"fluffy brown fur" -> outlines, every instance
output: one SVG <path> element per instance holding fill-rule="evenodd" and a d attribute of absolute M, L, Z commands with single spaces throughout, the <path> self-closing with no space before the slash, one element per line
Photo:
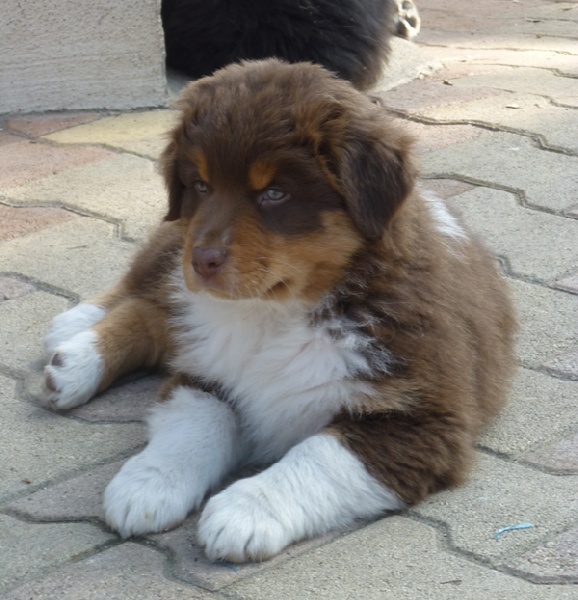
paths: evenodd
<path fill-rule="evenodd" d="M 350 332 L 367 341 L 361 354 L 371 369 L 355 376 L 372 390 L 344 406 L 327 429 L 365 463 L 370 474 L 393 490 L 407 505 L 421 501 L 428 494 L 463 482 L 469 469 L 476 434 L 501 410 L 515 366 L 513 347 L 515 320 L 508 293 L 489 253 L 470 235 L 447 235 L 414 185 L 417 173 L 411 153 L 411 139 L 383 108 L 319 67 L 308 64 L 289 65 L 273 60 L 231 66 L 187 87 L 179 104 L 183 114 L 160 161 L 170 198 L 166 220 L 136 257 L 128 274 L 114 291 L 96 301 L 109 312 L 94 328 L 107 367 L 100 389 L 131 369 L 163 365 L 176 351 L 169 322 L 175 262 L 181 260 L 180 276 L 189 290 L 231 300 L 259 298 L 281 303 L 298 299 L 308 306 L 311 324 L 336 322 L 335 340 Z M 176 373 L 166 389 L 185 383 L 217 391 L 221 382 Z"/>

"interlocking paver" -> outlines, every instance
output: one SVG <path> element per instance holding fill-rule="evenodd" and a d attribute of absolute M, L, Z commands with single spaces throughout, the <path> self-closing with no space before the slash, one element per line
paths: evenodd
<path fill-rule="evenodd" d="M 499 132 L 487 132 L 483 136 L 428 153 L 422 159 L 424 172 L 438 176 L 461 177 L 513 191 L 523 193 L 527 206 L 562 212 L 576 203 L 576 184 L 572 174 L 578 172 L 578 157 L 562 155 L 554 152 L 546 152 L 536 147 L 531 139 L 522 135 Z"/>
<path fill-rule="evenodd" d="M 35 137 L 46 135 L 60 130 L 76 126 L 97 120 L 101 117 L 100 113 L 94 112 L 63 112 L 61 113 L 53 113 L 8 117 L 5 122 L 4 126 L 6 131 L 26 136 Z"/>
<path fill-rule="evenodd" d="M 46 139 L 63 144 L 101 144 L 157 159 L 167 142 L 168 133 L 175 124 L 177 119 L 178 111 L 160 110 L 135 113 L 126 113 L 104 118 L 98 121 L 65 130 L 46 136 Z"/>
<path fill-rule="evenodd" d="M 529 209 L 522 206 L 514 194 L 494 189 L 480 187 L 451 198 L 448 203 L 464 220 L 475 233 L 482 237 L 495 254 L 507 260 L 510 274 L 527 279 L 548 283 L 562 276 L 578 263 L 578 221 Z M 556 240 L 555 245 L 550 242 L 552 234 Z"/>
<path fill-rule="evenodd" d="M 9 207 L 0 205 L 0 221 L 2 224 L 0 228 L 0 241 L 11 239 L 32 233 L 39 230 L 75 217 L 73 213 L 61 209 L 49 207 Z"/>
<path fill-rule="evenodd" d="M 471 480 L 464 487 L 436 494 L 413 510 L 414 514 L 446 526 L 452 547 L 498 565 L 511 556 L 519 554 L 543 541 L 547 536 L 573 526 L 578 516 L 578 496 L 576 492 L 576 478 L 562 477 L 533 470 L 529 467 L 507 462 L 491 456 L 479 454 Z M 506 533 L 496 540 L 496 532 L 501 528 L 522 523 L 533 524 L 531 528 Z"/>
<path fill-rule="evenodd" d="M 19 297 L 32 292 L 35 290 L 34 286 L 19 280 L 12 277 L 0 276 L 0 301 L 18 298 Z"/>
<path fill-rule="evenodd" d="M 560 355 L 545 363 L 544 365 L 549 372 L 555 376 L 574 380 L 578 380 L 578 349 L 573 350 L 573 351 Z"/>
<path fill-rule="evenodd" d="M 543 373 L 521 368 L 518 373 L 507 405 L 497 422 L 485 432 L 481 439 L 481 445 L 505 456 L 519 458 L 532 449 L 565 434 L 572 426 L 578 426 L 578 412 L 576 408 L 576 395 L 578 391 L 578 385 L 574 382 L 558 380 Z"/>
<path fill-rule="evenodd" d="M 10 587 L 14 586 L 26 577 L 60 565 L 113 540 L 113 535 L 87 523 L 29 524 L 8 516 L 0 514 L 0 537 L 2 541 L 2 553 L 0 575 L 0 593 Z"/>
<path fill-rule="evenodd" d="M 527 454 L 523 457 L 525 461 L 539 466 L 557 474 L 570 475 L 578 475 L 578 433 L 567 438 L 545 446 Z"/>
<path fill-rule="evenodd" d="M 16 202 L 31 204 L 63 204 L 71 208 L 123 222 L 123 231 L 128 238 L 141 240 L 147 237 L 152 228 L 159 222 L 166 209 L 166 196 L 161 178 L 158 174 L 152 161 L 127 154 L 110 156 L 106 159 L 93 164 L 66 171 L 19 188 L 9 188 L 4 191 L 5 196 Z"/>
<path fill-rule="evenodd" d="M 258 574 L 227 589 L 236 598 L 244 600 L 284 600 L 290 598 L 313 598 L 323 600 L 362 598 L 369 600 L 489 600 L 518 597 L 527 600 L 575 600 L 575 590 L 553 586 L 537 586 L 520 579 L 489 569 L 451 553 L 443 552 L 444 543 L 441 534 L 432 527 L 400 517 L 391 517 L 381 521 L 273 569 Z"/>
<path fill-rule="evenodd" d="M 52 482 L 76 470 L 82 465 L 86 468 L 125 454 L 144 442 L 143 427 L 139 424 L 102 424 L 90 426 L 61 416 L 17 397 L 16 382 L 0 375 L 0 423 L 2 442 L 0 446 L 0 498 L 5 499 Z"/>
<path fill-rule="evenodd" d="M 5 600 L 28 600 L 53 598 L 63 600 L 133 600 L 148 598 L 167 600 L 187 600 L 213 598 L 217 600 L 222 596 L 210 594 L 177 581 L 170 580 L 163 576 L 163 568 L 166 558 L 159 552 L 151 548 L 131 543 L 111 548 L 84 560 L 66 566 L 54 574 L 19 587 L 1 597 Z"/>
<path fill-rule="evenodd" d="M 17 272 L 60 289 L 67 289 L 70 294 L 85 298 L 99 293 L 107 287 L 113 285 L 125 270 L 134 252 L 134 245 L 117 239 L 117 229 L 114 225 L 96 219 L 78 218 L 43 230 L 32 236 L 27 236 L 4 242 L 0 254 L 0 271 L 9 272 Z M 46 319 L 44 326 L 45 330 L 55 313 Z M 21 318 L 27 318 L 24 312 Z"/>
<path fill-rule="evenodd" d="M 529 367 L 540 367 L 546 362 L 573 349 L 576 345 L 578 337 L 578 323 L 576 317 L 578 313 L 578 296 L 573 295 L 553 290 L 537 285 L 515 280 L 509 280 L 518 311 L 518 315 L 521 328 L 518 338 L 518 354 L 523 364 Z"/>

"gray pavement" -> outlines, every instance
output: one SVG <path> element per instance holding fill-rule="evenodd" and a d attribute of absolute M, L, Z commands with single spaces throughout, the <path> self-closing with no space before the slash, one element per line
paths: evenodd
<path fill-rule="evenodd" d="M 123 542 L 102 523 L 102 490 L 121 463 L 144 444 L 143 419 L 161 380 L 158 376 L 136 378 L 114 388 L 87 405 L 59 415 L 42 408 L 37 401 L 42 360 L 41 338 L 53 316 L 114 282 L 124 270 L 134 250 L 164 210 L 164 190 L 154 165 L 176 113 L 166 109 L 131 113 L 87 112 L 2 116 L 0 144 L 0 599 L 268 599 L 304 598 L 422 600 L 578 599 L 578 4 L 546 0 L 493 0 L 457 3 L 446 0 L 424 0 L 420 6 L 423 29 L 415 45 L 397 39 L 392 66 L 377 90 L 416 136 L 421 159 L 423 184 L 439 193 L 496 254 L 516 300 L 522 327 L 518 341 L 520 368 L 507 410 L 479 441 L 476 471 L 465 487 L 436 495 L 408 513 L 357 526 L 291 547 L 268 563 L 248 565 L 208 564 L 195 540 L 195 514 L 174 531 Z M 498 529 L 527 522 L 531 527 L 507 531 L 496 539 Z"/>

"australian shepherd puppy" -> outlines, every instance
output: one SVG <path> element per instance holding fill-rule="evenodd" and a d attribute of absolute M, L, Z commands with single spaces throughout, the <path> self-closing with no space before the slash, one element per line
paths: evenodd
<path fill-rule="evenodd" d="M 391 37 L 395 34 L 409 38 L 415 37 L 419 29 L 419 15 L 411 0 L 163 0 L 161 13 L 165 37 L 167 64 L 195 79 L 210 74 L 215 70 L 242 59 L 260 59 L 275 57 L 291 62 L 308 61 L 318 63 L 362 89 L 367 88 L 377 81 L 389 54 Z"/>
<path fill-rule="evenodd" d="M 514 368 L 513 337 L 515 321 L 509 295 L 490 254 L 447 210 L 443 202 L 416 189 L 410 138 L 381 106 L 319 66 L 267 60 L 230 66 L 187 87 L 180 101 L 182 116 L 160 161 L 169 195 L 167 216 L 149 242 L 138 252 L 128 273 L 114 289 L 55 318 L 45 341 L 53 356 L 45 370 L 46 403 L 57 410 L 78 406 L 133 369 L 167 365 L 173 373 L 149 419 L 149 446 L 125 463 L 105 491 L 106 521 L 125 538 L 175 527 L 234 471 L 248 464 L 271 464 L 257 475 L 241 479 L 208 499 L 197 532 L 209 558 L 242 561 L 267 559 L 291 543 L 352 522 L 409 507 L 434 492 L 462 483 L 470 468 L 476 435 L 502 407 Z"/>

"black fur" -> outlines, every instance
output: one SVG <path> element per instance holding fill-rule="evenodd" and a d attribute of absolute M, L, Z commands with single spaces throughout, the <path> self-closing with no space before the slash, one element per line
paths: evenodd
<path fill-rule="evenodd" d="M 217 69 L 242 59 L 281 58 L 290 62 L 311 61 L 322 65 L 339 76 L 350 81 L 359 89 L 365 89 L 376 82 L 388 57 L 393 8 L 392 0 L 163 0 L 161 12 L 164 30 L 168 65 L 183 72 L 194 79 L 210 74 Z"/>

